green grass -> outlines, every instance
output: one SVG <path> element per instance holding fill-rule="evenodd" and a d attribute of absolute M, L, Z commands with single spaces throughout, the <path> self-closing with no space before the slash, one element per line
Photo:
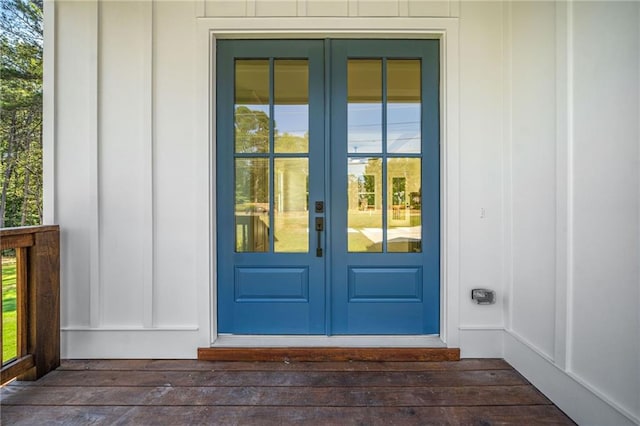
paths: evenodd
<path fill-rule="evenodd" d="M 2 363 L 17 357 L 17 322 L 16 299 L 16 258 L 3 257 L 2 262 Z"/>

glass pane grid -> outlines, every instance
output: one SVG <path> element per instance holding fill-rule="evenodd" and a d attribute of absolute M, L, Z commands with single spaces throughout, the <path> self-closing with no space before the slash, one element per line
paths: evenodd
<path fill-rule="evenodd" d="M 308 59 L 269 59 L 239 59 L 235 61 L 234 154 L 236 252 L 309 252 L 308 174 L 309 128 Z"/>
<path fill-rule="evenodd" d="M 421 133 L 421 61 L 416 59 L 348 59 L 347 97 L 348 207 L 348 229 L 347 239 L 349 252 L 377 252 L 402 253 L 421 252 L 422 227 L 421 222 Z"/>

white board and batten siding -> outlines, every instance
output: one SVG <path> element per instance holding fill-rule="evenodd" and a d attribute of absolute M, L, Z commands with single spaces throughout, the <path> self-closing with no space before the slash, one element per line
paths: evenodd
<path fill-rule="evenodd" d="M 208 191 L 208 146 L 196 140 L 195 23 L 197 4 L 189 2 L 56 2 L 56 80 L 55 84 L 56 110 L 55 222 L 62 224 L 62 321 L 63 357 L 76 357 L 194 357 L 196 348 L 209 340 L 209 296 L 206 283 L 202 294 L 198 283 L 209 282 Z"/>
<path fill-rule="evenodd" d="M 450 43 L 443 51 L 444 93 L 443 154 L 446 266 L 444 309 L 449 341 L 461 347 L 463 357 L 504 357 L 580 424 L 640 424 L 640 2 L 513 2 L 384 0 L 205 0 L 201 1 L 57 1 L 48 5 L 46 51 L 55 58 L 46 65 L 45 103 L 56 111 L 45 133 L 46 166 L 47 220 L 62 225 L 62 356 L 66 358 L 191 358 L 215 336 L 215 208 L 210 185 L 213 174 L 209 72 L 209 29 L 230 21 L 238 34 L 256 25 L 266 33 L 313 24 L 316 32 L 353 31 L 384 36 L 380 28 L 417 33 L 447 29 Z M 481 307 L 470 302 L 470 289 L 484 286 L 497 291 L 497 304 Z"/>
<path fill-rule="evenodd" d="M 437 0 L 433 1 L 413 0 L 246 0 L 205 0 L 205 16 L 211 17 L 352 17 L 444 17 L 457 16 L 459 8 L 459 0 Z"/>

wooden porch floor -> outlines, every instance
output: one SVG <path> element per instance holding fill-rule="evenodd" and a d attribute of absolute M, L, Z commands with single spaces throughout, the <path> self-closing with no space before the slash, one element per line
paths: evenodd
<path fill-rule="evenodd" d="M 361 425 L 390 424 L 408 425 L 443 424 L 486 425 L 501 424 L 572 424 L 574 423 L 508 364 L 500 359 L 465 359 L 455 362 L 218 362 L 187 360 L 67 360 L 55 371 L 36 382 L 13 382 L 0 389 L 1 423 L 5 425 L 61 424 L 68 425 L 104 424 L 167 425 L 200 424 L 309 424 Z"/>

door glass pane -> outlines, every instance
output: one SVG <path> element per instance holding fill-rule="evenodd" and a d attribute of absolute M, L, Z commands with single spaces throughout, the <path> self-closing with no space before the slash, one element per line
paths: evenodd
<path fill-rule="evenodd" d="M 347 190 L 348 198 L 348 252 L 381 252 L 383 239 L 382 220 L 382 158 L 359 158 L 349 157 L 348 162 L 348 186 Z"/>
<path fill-rule="evenodd" d="M 421 64 L 419 60 L 403 60 L 389 59 L 387 65 L 387 153 L 420 153 L 421 149 L 421 87 L 420 70 Z"/>
<path fill-rule="evenodd" d="M 421 167 L 420 158 L 389 158 L 387 162 L 387 252 L 421 252 Z"/>
<path fill-rule="evenodd" d="M 269 252 L 269 216 L 270 212 L 269 187 L 269 160 L 265 158 L 236 158 L 235 163 L 235 202 L 236 252 Z"/>
<path fill-rule="evenodd" d="M 274 60 L 274 140 L 276 153 L 308 153 L 309 108 L 308 103 L 308 82 L 309 76 L 307 60 Z"/>
<path fill-rule="evenodd" d="M 370 59 L 349 59 L 348 64 L 347 94 L 348 108 L 347 127 L 348 153 L 382 153 L 382 61 Z"/>
<path fill-rule="evenodd" d="M 235 60 L 235 96 L 234 115 L 235 137 L 235 151 L 239 153 L 261 153 L 269 151 L 269 60 Z"/>
<path fill-rule="evenodd" d="M 308 174 L 308 158 L 275 158 L 274 163 L 274 252 L 308 252 L 309 248 Z"/>

